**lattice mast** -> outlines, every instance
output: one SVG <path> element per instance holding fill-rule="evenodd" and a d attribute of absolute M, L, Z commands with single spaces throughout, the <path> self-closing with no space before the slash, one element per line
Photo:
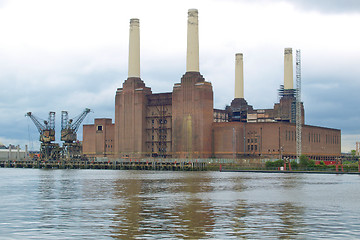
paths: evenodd
<path fill-rule="evenodd" d="M 301 54 L 300 49 L 296 50 L 296 147 L 297 161 L 299 162 L 302 150 L 302 119 L 301 98 Z"/>

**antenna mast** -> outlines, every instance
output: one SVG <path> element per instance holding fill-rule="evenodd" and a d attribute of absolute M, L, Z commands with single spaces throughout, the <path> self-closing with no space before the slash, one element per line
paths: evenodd
<path fill-rule="evenodd" d="M 296 50 L 296 147 L 297 161 L 299 162 L 302 150 L 302 119 L 301 98 L 301 54 L 300 49 Z"/>

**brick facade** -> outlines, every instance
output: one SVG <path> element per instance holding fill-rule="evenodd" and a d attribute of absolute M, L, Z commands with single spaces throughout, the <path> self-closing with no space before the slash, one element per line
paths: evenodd
<path fill-rule="evenodd" d="M 165 93 L 153 94 L 140 78 L 129 78 L 124 82 L 123 87 L 117 90 L 115 100 L 115 124 L 111 123 L 111 119 L 95 119 L 94 125 L 83 125 L 83 153 L 89 156 L 113 156 L 114 158 L 127 157 L 137 158 L 150 157 L 191 158 L 206 158 L 210 157 L 225 158 L 232 158 L 268 156 L 275 158 L 283 156 L 295 158 L 296 154 L 296 126 L 293 122 L 292 110 L 294 99 L 286 96 L 274 105 L 274 109 L 264 109 L 256 110 L 243 99 L 235 99 L 226 110 L 213 109 L 213 92 L 211 83 L 207 82 L 199 72 L 188 72 L 182 77 L 181 82 L 174 85 L 172 93 Z M 341 131 L 337 129 L 303 125 L 302 132 L 302 153 L 314 159 L 328 160 L 341 155 Z M 232 111 L 237 111 L 238 115 L 234 116 Z M 103 126 L 100 132 L 97 126 Z M 302 105 L 302 112 L 304 117 L 304 110 Z"/>
<path fill-rule="evenodd" d="M 114 138 L 115 126 L 112 122 L 112 119 L 102 118 L 104 119 L 95 119 L 94 124 L 88 125 L 83 125 L 83 153 L 88 156 L 106 156 L 110 155 L 112 156 L 114 152 L 115 142 Z"/>
<path fill-rule="evenodd" d="M 228 158 L 246 156 L 264 156 L 275 157 L 288 156 L 294 158 L 296 157 L 296 125 L 292 123 L 279 122 L 257 123 L 231 122 L 227 123 L 213 123 L 214 144 L 214 157 L 221 158 Z M 325 160 L 328 158 L 333 158 L 340 155 L 341 151 L 341 130 L 312 126 L 304 125 L 302 129 L 302 153 L 314 159 L 320 159 Z"/>

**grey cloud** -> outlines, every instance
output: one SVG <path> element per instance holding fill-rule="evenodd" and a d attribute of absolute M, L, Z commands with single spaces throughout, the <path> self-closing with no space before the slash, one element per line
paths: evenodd
<path fill-rule="evenodd" d="M 335 82 L 339 83 L 339 79 L 333 78 L 326 78 L 329 87 L 325 89 L 319 84 L 316 83 L 324 81 L 321 79 L 309 79 L 309 81 L 314 83 L 307 84 L 303 89 L 303 97 L 305 109 L 305 117 L 308 124 L 341 129 L 343 134 L 360 134 L 360 130 L 357 125 L 360 121 L 360 114 L 358 110 L 359 101 L 357 101 L 358 97 L 358 89 L 360 88 L 360 84 L 356 81 L 350 81 L 356 79 L 356 75 L 354 78 L 348 80 L 343 86 L 339 87 Z"/>
<path fill-rule="evenodd" d="M 291 0 L 288 2 L 293 2 L 295 5 L 307 10 L 314 10 L 327 13 L 335 13 L 354 12 L 360 12 L 360 1 L 356 0 L 344 0 L 338 1 L 340 0 Z"/>
<path fill-rule="evenodd" d="M 360 12 L 360 1 L 358 0 L 230 0 L 228 1 L 236 2 L 240 1 L 244 2 L 257 3 L 261 3 L 268 4 L 270 1 L 275 2 L 285 2 L 294 4 L 295 6 L 305 10 L 312 10 L 321 12 L 326 13 L 351 13 Z"/>

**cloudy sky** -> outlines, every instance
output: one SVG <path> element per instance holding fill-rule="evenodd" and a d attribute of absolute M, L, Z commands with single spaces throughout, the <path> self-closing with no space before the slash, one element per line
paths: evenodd
<path fill-rule="evenodd" d="M 37 130 L 30 119 L 23 117 L 28 111 L 45 120 L 49 111 L 57 111 L 57 139 L 59 139 L 61 110 L 67 110 L 71 118 L 77 116 L 87 107 L 93 110 L 83 123 L 93 123 L 94 118 L 106 117 L 114 118 L 114 100 L 116 88 L 121 87 L 127 75 L 129 18 L 139 18 L 141 35 L 141 77 L 153 92 L 171 92 L 173 84 L 180 81 L 186 67 L 186 34 L 187 12 L 188 8 L 197 8 L 199 12 L 200 71 L 214 87 L 214 108 L 222 108 L 233 99 L 235 53 L 244 53 L 245 99 L 256 108 L 272 108 L 274 103 L 278 101 L 277 90 L 283 82 L 283 60 L 284 48 L 302 49 L 302 98 L 305 108 L 306 124 L 342 129 L 342 151 L 347 152 L 355 148 L 355 142 L 360 140 L 360 34 L 359 30 L 360 16 L 360 0 L 185 0 L 177 1 L 155 0 L 135 0 L 129 1 L 107 0 L 0 0 L 0 142 L 6 145 L 11 144 L 29 145 L 31 150 L 39 147 Z M 82 127 L 78 135 L 82 139 Z"/>

